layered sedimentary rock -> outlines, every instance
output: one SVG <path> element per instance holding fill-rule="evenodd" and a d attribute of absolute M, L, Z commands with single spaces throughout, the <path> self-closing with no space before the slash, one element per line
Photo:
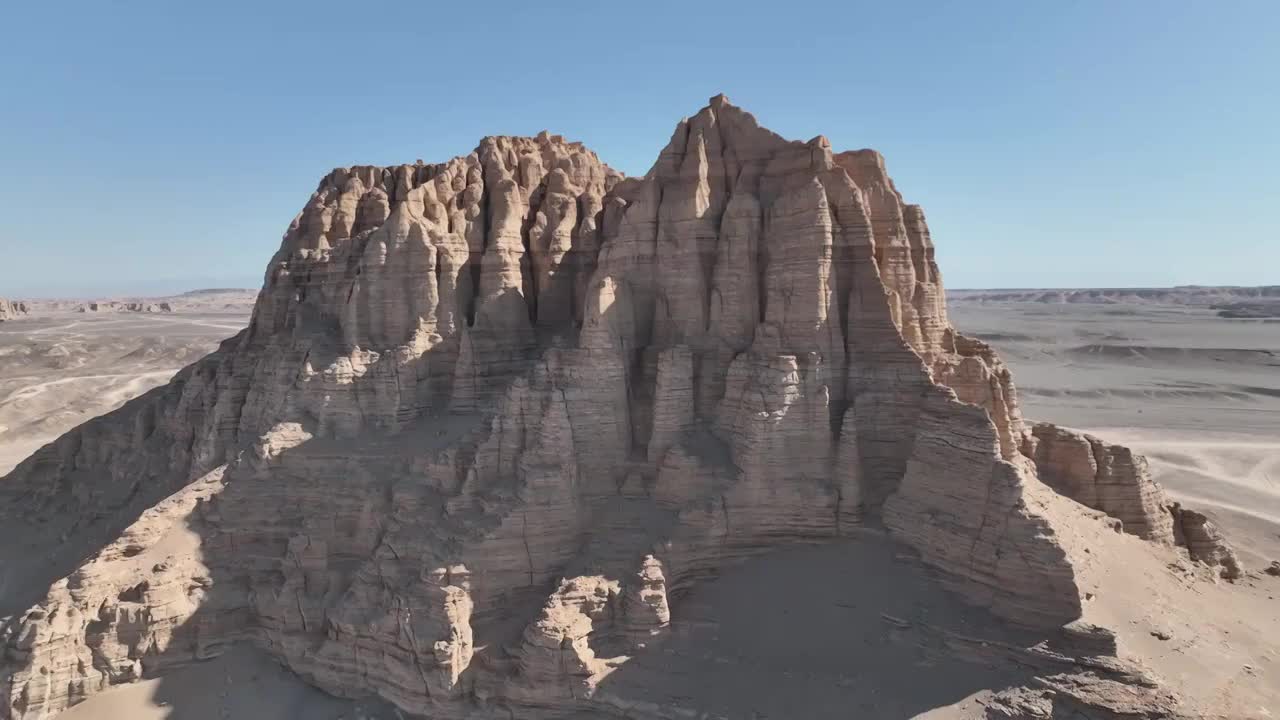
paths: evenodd
<path fill-rule="evenodd" d="M 791 543 L 827 541 L 882 525 L 960 595 L 1023 627 L 1053 630 L 1080 617 L 1084 591 L 1076 578 L 1088 532 L 1061 532 L 1073 522 L 1103 533 L 1115 525 L 1156 540 L 1176 529 L 1168 513 L 1148 515 L 1155 491 L 1124 480 L 1139 464 L 1127 451 L 1024 428 L 1009 371 L 990 348 L 951 329 L 924 212 L 903 200 L 875 151 L 833 152 L 827 140 L 785 141 L 719 96 L 678 128 L 646 177 L 626 179 L 580 145 L 556 136 L 485 138 L 474 152 L 442 164 L 341 168 L 324 177 L 270 261 L 250 326 L 170 382 L 44 447 L 0 483 L 5 537 L 30 551 L 4 569 L 4 582 L 36 591 L 7 607 L 4 717 L 41 718 L 93 693 L 220 652 L 231 642 L 254 641 L 303 677 L 337 696 L 377 695 L 409 713 L 442 717 L 559 715 L 578 711 L 641 717 L 668 715 L 596 690 L 627 659 L 663 641 L 677 596 L 730 563 Z M 1210 553 L 1199 529 L 1184 530 L 1193 552 Z M 40 555 L 53 545 L 90 551 Z"/>
<path fill-rule="evenodd" d="M 1107 443 L 1091 435 L 1078 433 L 1046 423 L 1037 423 L 1031 431 L 1036 441 L 1034 458 L 1040 479 L 1058 492 L 1085 505 L 1102 511 L 1122 522 L 1124 531 L 1148 540 L 1170 542 L 1174 540 L 1173 522 L 1163 490 L 1151 479 L 1145 459 L 1122 446 Z"/>
<path fill-rule="evenodd" d="M 919 417 L 916 441 L 900 487 L 885 506 L 884 521 L 891 531 L 919 550 L 928 562 L 947 571 L 943 577 L 961 594 L 1021 622 L 1043 626 L 1063 625 L 1080 617 L 1083 593 L 1076 582 L 1072 554 L 1085 550 L 1056 537 L 1053 494 L 1035 479 L 1024 457 L 1002 458 L 1000 436 L 982 407 L 960 402 L 952 391 L 940 387 L 930 392 Z"/>
<path fill-rule="evenodd" d="M 1178 502 L 1168 507 L 1172 520 L 1172 530 L 1175 541 L 1179 545 L 1186 547 L 1192 559 L 1217 567 L 1221 576 L 1227 579 L 1238 579 L 1243 573 L 1243 568 L 1233 549 L 1217 526 L 1201 513 L 1181 506 Z"/>
<path fill-rule="evenodd" d="M 1039 478 L 1058 493 L 1119 520 L 1124 531 L 1149 541 L 1175 544 L 1185 548 L 1192 559 L 1217 568 L 1222 578 L 1233 579 L 1240 577 L 1243 571 L 1235 552 L 1218 528 L 1203 514 L 1168 501 L 1162 489 L 1151 477 L 1146 459 L 1127 448 L 1047 423 L 1038 423 L 1032 428 L 1034 460 Z"/>
<path fill-rule="evenodd" d="M 0 297 L 0 321 L 14 319 L 22 315 L 27 314 L 28 310 L 26 304 L 20 301 L 11 301 Z"/>

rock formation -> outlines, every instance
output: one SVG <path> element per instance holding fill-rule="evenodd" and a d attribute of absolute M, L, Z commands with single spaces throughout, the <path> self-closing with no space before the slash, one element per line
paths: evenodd
<path fill-rule="evenodd" d="M 5 320 L 14 319 L 29 312 L 26 303 L 18 301 L 11 301 L 0 297 L 0 322 Z"/>
<path fill-rule="evenodd" d="M 730 564 L 791 543 L 825 542 L 882 526 L 960 596 L 1023 628 L 1056 632 L 1082 616 L 1091 537 L 1118 527 L 1159 544 L 1184 536 L 1193 556 L 1220 563 L 1211 535 L 1185 511 L 1176 518 L 1129 451 L 1049 426 L 1025 429 L 1010 373 L 991 348 L 950 327 L 930 234 L 921 207 L 905 203 L 875 151 L 834 152 L 825 138 L 785 141 L 721 97 L 679 125 L 647 176 L 626 179 L 581 145 L 556 136 L 485 138 L 474 152 L 446 163 L 337 169 L 323 178 L 270 261 L 250 326 L 171 381 L 44 447 L 0 483 L 3 537 L 25 549 L 0 580 L 33 591 L 7 606 L 3 718 L 42 718 L 101 690 L 217 654 L 234 642 L 256 642 L 305 679 L 336 695 L 381 697 L 409 713 L 434 717 L 685 716 L 599 691 L 603 679 L 665 637 L 679 609 L 672 601 Z M 86 555 L 41 552 L 56 546 L 96 548 Z"/>
<path fill-rule="evenodd" d="M 81 312 L 120 312 L 151 313 L 172 312 L 172 307 L 170 303 L 166 302 L 151 303 L 134 301 L 97 301 L 83 304 L 76 311 Z"/>
<path fill-rule="evenodd" d="M 1234 551 L 1217 527 L 1203 514 L 1169 501 L 1150 475 L 1145 458 L 1122 446 L 1107 443 L 1090 435 L 1078 433 L 1046 423 L 1037 423 L 1032 430 L 1035 441 L 1034 458 L 1039 478 L 1057 492 L 1084 505 L 1101 511 L 1120 522 L 1123 531 L 1147 540 L 1184 546 L 1192 559 L 1217 568 L 1221 577 L 1237 580 L 1244 572 Z"/>
<path fill-rule="evenodd" d="M 1163 492 L 1150 476 L 1145 459 L 1132 453 L 1128 448 L 1108 443 L 1090 435 L 1077 433 L 1046 423 L 1039 423 L 1031 430 L 1036 441 L 1034 458 L 1040 479 L 1056 491 L 1089 507 L 1097 509 L 1121 521 L 1124 531 L 1145 539 L 1170 543 L 1174 538 L 1174 523 Z"/>
<path fill-rule="evenodd" d="M 1217 526 L 1201 513 L 1183 507 L 1177 502 L 1168 507 L 1172 516 L 1172 531 L 1177 544 L 1186 547 L 1191 558 L 1217 568 L 1221 577 L 1228 579 L 1236 579 L 1242 576 L 1243 569 L 1234 551 Z"/>

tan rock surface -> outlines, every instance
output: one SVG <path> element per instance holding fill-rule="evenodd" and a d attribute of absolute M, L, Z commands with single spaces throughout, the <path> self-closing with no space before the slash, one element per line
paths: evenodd
<path fill-rule="evenodd" d="M 1094 544 L 1132 555 L 1155 587 L 1174 550 L 1115 533 L 1119 526 L 1157 540 L 1174 531 L 1171 515 L 1146 512 L 1158 490 L 1133 481 L 1141 463 L 1119 448 L 1083 457 L 1079 440 L 1026 432 L 1009 371 L 990 348 L 951 329 L 923 211 L 904 202 L 875 151 L 834 153 L 825 138 L 786 142 L 720 96 L 677 129 L 646 177 L 625 179 L 580 145 L 556 136 L 485 138 L 473 153 L 442 164 L 339 168 L 322 180 L 273 257 L 249 327 L 167 384 L 41 448 L 0 483 L 4 631 L 3 718 L 44 718 L 106 689 L 219 654 L 234 643 L 252 642 L 309 682 L 341 698 L 376 696 L 411 714 L 435 717 L 699 717 L 713 701 L 659 703 L 627 683 L 682 626 L 680 600 L 732 567 L 788 545 L 892 541 L 949 589 L 1002 624 L 1061 645 L 1111 578 Z M 1116 694 L 1152 681 L 1111 642 L 1053 652 L 1060 691 L 1084 717 L 1107 717 Z M 1188 515 L 1180 523 L 1192 552 L 1208 556 L 1212 533 Z M 1106 655 L 1104 681 L 1085 680 L 1096 655 Z M 1046 484 L 1037 477 L 1036 462 L 1060 475 Z M 1177 704 L 1160 694 L 1152 711 Z M 846 716 L 828 706 L 812 716 Z"/>
<path fill-rule="evenodd" d="M 28 308 L 25 302 L 17 301 L 11 301 L 0 297 L 0 321 L 15 319 L 28 313 Z"/>
<path fill-rule="evenodd" d="M 1186 547 L 1192 559 L 1218 568 L 1221 576 L 1227 579 L 1238 579 L 1243 573 L 1243 568 L 1234 551 L 1217 526 L 1201 513 L 1182 507 L 1177 502 L 1168 507 L 1172 518 L 1172 531 L 1177 544 Z"/>
<path fill-rule="evenodd" d="M 1087 506 L 1104 512 L 1122 522 L 1124 531 L 1145 539 L 1162 542 L 1172 542 L 1174 538 L 1173 522 L 1162 490 L 1151 478 L 1145 459 L 1122 446 L 1107 443 L 1090 435 L 1078 433 L 1046 423 L 1037 423 L 1032 431 L 1036 440 L 1035 461 L 1040 479 L 1058 492 Z"/>

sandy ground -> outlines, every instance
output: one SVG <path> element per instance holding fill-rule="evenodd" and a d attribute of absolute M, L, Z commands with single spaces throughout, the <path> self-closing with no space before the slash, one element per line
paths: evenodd
<path fill-rule="evenodd" d="M 952 720 L 978 715 L 981 700 L 993 691 L 1027 682 L 1027 674 L 1012 665 L 990 666 L 962 661 L 932 648 L 921 630 L 930 626 L 1020 645 L 1031 645 L 1038 639 L 1019 634 L 940 589 L 919 566 L 898 556 L 899 548 L 879 533 L 867 532 L 855 540 L 780 550 L 726 570 L 717 580 L 699 585 L 673 607 L 673 632 L 658 652 L 639 654 L 606 679 L 597 691 L 641 698 L 665 705 L 694 707 L 714 718 L 910 718 L 935 709 L 934 717 Z"/>
<path fill-rule="evenodd" d="M 219 342 L 241 330 L 248 322 L 252 297 L 241 294 L 239 302 L 177 302 L 173 313 L 77 312 L 74 308 L 81 304 L 70 301 L 38 302 L 29 316 L 0 323 L 0 476 L 37 449 L 82 422 L 115 409 L 128 400 L 168 381 L 175 372 L 216 348 Z"/>
<path fill-rule="evenodd" d="M 949 313 L 958 330 L 992 343 L 1012 368 L 1025 416 L 1091 432 L 1109 441 L 1126 444 L 1148 457 L 1154 475 L 1175 499 L 1202 510 L 1226 528 L 1246 564 L 1255 568 L 1280 558 L 1280 321 L 1220 318 L 1210 308 L 1157 304 L 1048 304 L 1037 302 L 953 302 Z"/>
<path fill-rule="evenodd" d="M 59 720 L 227 720 L 245 718 L 260 720 L 351 720 L 358 718 L 395 717 L 357 709 L 353 703 L 334 698 L 308 685 L 259 651 L 245 647 L 238 647 L 213 660 L 184 668 L 160 678 L 147 680 L 102 693 L 58 715 Z"/>

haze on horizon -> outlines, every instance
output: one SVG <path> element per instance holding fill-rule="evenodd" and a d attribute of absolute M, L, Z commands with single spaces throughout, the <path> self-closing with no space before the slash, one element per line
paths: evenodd
<path fill-rule="evenodd" d="M 553 11 L 536 6 L 393 7 L 357 13 L 331 2 L 175 6 L 147 1 L 120 8 L 85 2 L 18 5 L 7 14 L 13 34 L 0 50 L 0 132 L 9 142 L 0 143 L 0 206 L 8 220 L 0 230 L 0 295 L 24 297 L 163 294 L 210 286 L 257 287 L 284 230 L 322 175 L 334 166 L 444 160 L 468 152 L 486 134 L 534 134 L 544 128 L 584 142 L 610 164 L 632 175 L 646 172 L 677 122 L 721 91 L 784 136 L 803 140 L 824 133 L 838 149 L 872 147 L 883 153 L 900 190 L 927 210 L 948 287 L 1118 287 L 1276 284 L 1280 246 L 1273 204 L 1280 185 L 1280 96 L 1266 91 L 1280 62 L 1280 4 L 1256 0 L 1221 6 L 1157 2 L 884 6 L 857 3 L 659 5 L 652 13 L 613 13 L 580 4 Z M 449 27 L 487 27 L 484 45 Z"/>

